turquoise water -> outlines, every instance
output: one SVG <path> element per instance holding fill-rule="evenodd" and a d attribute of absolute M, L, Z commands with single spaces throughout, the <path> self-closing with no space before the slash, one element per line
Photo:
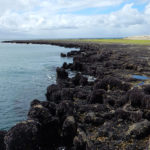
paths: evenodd
<path fill-rule="evenodd" d="M 67 62 L 72 62 L 72 59 L 66 58 L 61 58 L 59 53 L 63 52 L 66 53 L 72 49 L 70 49 L 54 46 L 47 45 L 17 44 L 8 44 L 0 43 L 0 129 L 8 129 L 14 125 L 18 122 L 26 119 L 27 114 L 31 100 L 36 99 L 45 100 L 45 95 L 47 86 L 53 83 L 55 83 L 56 79 L 56 67 L 61 66 L 65 60 Z"/>

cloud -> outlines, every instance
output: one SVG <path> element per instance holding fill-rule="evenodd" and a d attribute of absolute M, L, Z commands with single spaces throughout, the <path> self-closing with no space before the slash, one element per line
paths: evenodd
<path fill-rule="evenodd" d="M 114 37 L 143 34 L 150 34 L 149 28 L 150 20 L 149 21 L 150 13 L 150 3 L 147 4 L 143 12 L 139 12 L 137 8 L 133 8 L 136 2 L 132 3 L 125 3 L 128 1 L 122 0 L 100 0 L 102 1 L 96 0 L 75 0 L 77 1 L 71 0 L 13 0 L 15 1 L 9 0 L 0 1 L 0 31 L 5 31 L 1 34 L 7 33 L 8 36 L 13 35 L 21 36 L 27 35 L 27 37 L 43 37 L 47 38 L 80 37 Z M 89 8 L 98 8 L 100 9 L 116 7 L 118 5 L 119 9 L 113 12 L 104 14 L 92 15 L 87 15 L 73 14 L 72 12 Z M 119 7 L 123 4 L 125 5 L 123 7 Z"/>

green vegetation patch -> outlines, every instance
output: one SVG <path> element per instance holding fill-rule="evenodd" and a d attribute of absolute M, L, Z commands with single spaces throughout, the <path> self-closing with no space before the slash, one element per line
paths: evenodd
<path fill-rule="evenodd" d="M 112 43 L 127 44 L 131 44 L 146 45 L 150 45 L 150 40 L 137 40 L 123 39 L 80 39 L 79 41 L 91 42 L 102 43 Z"/>

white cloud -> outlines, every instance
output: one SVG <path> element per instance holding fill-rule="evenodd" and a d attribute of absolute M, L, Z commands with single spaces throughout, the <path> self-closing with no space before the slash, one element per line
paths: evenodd
<path fill-rule="evenodd" d="M 146 6 L 144 12 L 139 12 L 135 7 L 133 9 L 134 3 L 125 4 L 124 7 L 117 11 L 108 14 L 90 15 L 73 15 L 71 11 L 75 11 L 93 7 L 91 8 L 100 8 L 104 9 L 106 7 L 110 8 L 120 4 L 126 0 L 91 0 L 75 0 L 77 1 L 71 0 L 13 0 L 15 1 L 9 0 L 4 1 L 0 1 L 0 31 L 2 30 L 8 34 L 13 35 L 12 34 L 16 35 L 20 35 L 20 36 L 25 34 L 30 36 L 45 37 L 52 37 L 50 38 L 57 37 L 55 38 L 62 37 L 104 37 L 123 36 L 143 34 L 150 34 L 149 28 L 150 20 L 149 21 L 150 13 L 150 3 Z"/>

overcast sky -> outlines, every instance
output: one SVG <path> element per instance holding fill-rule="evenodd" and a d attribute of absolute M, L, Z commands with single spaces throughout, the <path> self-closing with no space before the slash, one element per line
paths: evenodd
<path fill-rule="evenodd" d="M 117 37 L 123 37 L 135 35 L 146 35 L 150 34 L 150 0 L 0 0 L 0 39 L 21 38 L 88 38 Z"/>

